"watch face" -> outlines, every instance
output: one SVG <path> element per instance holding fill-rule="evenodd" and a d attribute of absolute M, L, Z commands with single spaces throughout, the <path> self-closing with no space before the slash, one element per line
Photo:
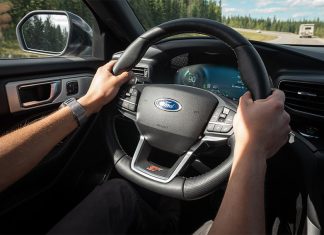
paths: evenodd
<path fill-rule="evenodd" d="M 75 101 L 77 100 L 74 98 L 70 98 L 68 99 L 64 102 L 66 105 Z"/>

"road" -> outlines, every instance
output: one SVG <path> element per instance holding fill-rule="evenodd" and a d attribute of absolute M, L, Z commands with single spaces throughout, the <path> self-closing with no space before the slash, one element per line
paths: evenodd
<path fill-rule="evenodd" d="M 273 36 L 277 37 L 276 39 L 268 41 L 266 41 L 270 43 L 281 44 L 290 44 L 309 45 L 324 45 L 324 39 L 313 37 L 315 38 L 299 38 L 299 35 L 291 33 L 282 32 L 266 31 L 261 31 L 261 34 Z M 243 32 L 258 33 L 257 30 L 243 29 L 236 29 Z"/>

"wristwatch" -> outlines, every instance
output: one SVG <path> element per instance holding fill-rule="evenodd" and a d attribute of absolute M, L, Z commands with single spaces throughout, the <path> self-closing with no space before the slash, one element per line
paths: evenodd
<path fill-rule="evenodd" d="M 87 120 L 88 118 L 86 115 L 86 111 L 82 105 L 74 98 L 69 98 L 69 99 L 62 103 L 59 108 L 68 107 L 71 109 L 73 115 L 79 126 L 83 125 Z"/>

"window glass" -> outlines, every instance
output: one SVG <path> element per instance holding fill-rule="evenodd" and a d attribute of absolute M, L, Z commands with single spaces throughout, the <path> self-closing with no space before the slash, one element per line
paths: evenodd
<path fill-rule="evenodd" d="M 20 49 L 17 39 L 16 34 L 16 27 L 19 21 L 28 13 L 35 10 L 59 10 L 68 11 L 73 13 L 79 16 L 88 23 L 91 28 L 95 28 L 93 26 L 96 22 L 91 12 L 83 2 L 82 0 L 8 0 L 0 0 L 0 59 L 28 58 L 46 57 L 46 55 L 35 54 L 26 52 Z"/>
<path fill-rule="evenodd" d="M 163 22 L 179 18 L 194 17 L 207 18 L 221 22 L 235 29 L 248 39 L 258 41 L 281 44 L 315 45 L 324 46 L 324 0 L 225 0 L 128 0 L 138 18 L 145 28 L 149 29 Z"/>

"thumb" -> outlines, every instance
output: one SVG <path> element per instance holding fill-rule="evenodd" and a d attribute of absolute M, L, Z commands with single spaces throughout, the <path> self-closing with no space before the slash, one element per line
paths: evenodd
<path fill-rule="evenodd" d="M 131 72 L 124 72 L 117 76 L 116 77 L 116 85 L 121 86 L 125 83 L 129 81 L 133 76 L 133 72 L 129 71 Z"/>
<path fill-rule="evenodd" d="M 253 103 L 252 95 L 250 91 L 246 92 L 243 96 L 241 96 L 239 101 L 240 105 L 248 105 L 252 103 Z"/>

